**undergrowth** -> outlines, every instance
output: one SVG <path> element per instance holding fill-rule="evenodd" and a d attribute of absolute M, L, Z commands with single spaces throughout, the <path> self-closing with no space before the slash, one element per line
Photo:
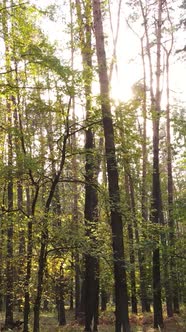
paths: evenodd
<path fill-rule="evenodd" d="M 161 330 L 153 329 L 153 313 L 148 313 L 144 314 L 140 313 L 138 315 L 130 314 L 131 332 L 153 332 L 157 331 L 166 332 L 186 332 L 186 309 L 182 309 L 180 315 L 175 315 L 171 318 L 166 318 L 166 314 L 164 312 L 164 318 L 165 328 Z M 65 326 L 59 327 L 57 321 L 55 313 L 42 313 L 40 321 L 41 332 L 83 332 L 84 328 L 80 325 L 74 320 L 74 312 L 69 310 L 68 309 L 66 313 L 67 323 Z M 105 312 L 100 312 L 99 324 L 98 328 L 99 332 L 115 332 L 114 323 L 114 318 L 115 320 L 114 314 L 112 309 L 110 309 Z M 1 326 L 3 326 L 4 316 L 2 313 L 0 321 Z M 15 319 L 21 319 L 20 313 L 15 314 Z M 30 323 L 30 332 L 32 329 L 33 317 Z"/>

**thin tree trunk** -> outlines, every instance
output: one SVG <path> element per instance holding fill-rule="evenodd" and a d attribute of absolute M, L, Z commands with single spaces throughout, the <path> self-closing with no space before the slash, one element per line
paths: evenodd
<path fill-rule="evenodd" d="M 94 135 L 92 127 L 87 127 L 85 134 L 85 151 L 86 155 L 85 170 L 85 178 L 86 182 L 85 187 L 85 211 L 84 209 L 85 224 L 87 227 L 86 234 L 92 241 L 92 250 L 94 250 L 96 246 L 96 240 L 89 226 L 96 227 L 95 225 L 98 221 L 98 215 L 97 208 L 98 204 L 97 191 L 96 187 L 97 183 L 95 168 L 95 160 L 93 152 L 95 147 L 94 144 Z M 86 103 L 86 116 L 87 124 L 92 114 L 91 92 L 92 78 L 92 53 L 91 36 L 92 32 L 91 25 L 91 1 L 87 1 L 84 11 L 84 15 L 86 19 L 86 23 L 84 27 L 82 25 L 82 21 L 81 5 L 80 1 L 76 0 L 76 7 L 79 24 L 79 33 L 81 41 L 81 50 L 83 63 L 84 77 L 84 84 Z M 98 317 L 98 303 L 99 281 L 98 275 L 99 273 L 99 266 L 98 259 L 95 254 L 87 253 L 85 256 L 85 271 L 84 275 L 85 299 L 85 331 L 90 332 L 93 324 L 93 331 L 97 331 Z"/>
<path fill-rule="evenodd" d="M 41 244 L 39 256 L 39 260 L 38 265 L 39 265 L 37 279 L 37 292 L 36 299 L 34 305 L 34 323 L 33 332 L 39 332 L 39 325 L 41 300 L 42 296 L 43 288 L 43 282 L 44 274 L 46 263 L 46 249 L 48 236 L 47 225 L 47 216 L 46 214 L 45 219 L 43 222 L 43 228 L 44 229 L 45 226 L 45 231 L 43 229 L 41 238 Z"/>
<path fill-rule="evenodd" d="M 166 92 L 167 94 L 167 102 L 166 113 L 167 117 L 166 121 L 167 137 L 167 173 L 168 177 L 167 181 L 168 201 L 168 213 L 169 235 L 169 247 L 171 248 L 170 261 L 171 286 L 172 290 L 170 297 L 173 302 L 173 309 L 175 313 L 179 313 L 179 309 L 178 282 L 176 273 L 177 269 L 176 262 L 174 257 L 175 245 L 175 225 L 173 211 L 174 197 L 173 186 L 172 163 L 171 139 L 170 120 L 170 100 L 169 73 L 170 69 L 169 68 L 169 60 L 170 54 L 172 47 L 171 47 L 170 51 L 167 55 L 166 64 L 167 88 Z M 168 316 L 172 316 L 172 309 L 168 312 Z"/>
<path fill-rule="evenodd" d="M 132 313 L 133 313 L 137 314 L 137 301 L 136 286 L 136 282 L 135 263 L 135 259 L 134 244 L 133 225 L 132 221 L 133 219 L 132 214 L 133 216 L 133 211 L 131 210 L 130 193 L 128 176 L 126 172 L 125 173 L 125 179 L 126 199 L 128 207 L 129 219 L 127 226 L 128 226 L 129 249 L 130 265 L 130 273 L 131 293 L 131 297 Z"/>
<path fill-rule="evenodd" d="M 34 196 L 32 201 L 32 205 L 31 207 L 30 194 L 30 188 L 28 187 L 26 188 L 27 206 L 28 221 L 27 228 L 27 252 L 26 257 L 27 255 L 26 264 L 26 274 L 24 284 L 24 292 L 25 290 L 24 299 L 24 321 L 23 332 L 28 332 L 29 330 L 28 325 L 29 321 L 30 307 L 30 293 L 29 288 L 31 277 L 32 260 L 33 242 L 33 223 L 35 211 L 35 208 L 38 196 L 39 191 L 39 187 L 36 187 L 35 190 Z"/>
<path fill-rule="evenodd" d="M 14 281 L 13 274 L 13 218 L 12 214 L 13 206 L 13 176 L 12 172 L 13 162 L 13 145 L 12 128 L 13 124 L 12 115 L 12 110 L 11 95 L 7 100 L 7 123 L 8 127 L 7 142 L 8 152 L 7 150 L 8 176 L 7 203 L 8 211 L 7 239 L 6 278 L 6 302 L 5 325 L 6 328 L 11 328 L 13 323 L 13 279 Z M 11 74 L 11 64 L 10 59 L 11 55 L 10 44 L 10 35 L 8 23 L 9 19 L 6 9 L 2 13 L 2 30 L 4 42 L 5 50 L 5 66 L 7 73 L 7 83 L 11 84 L 12 79 Z M 7 3 L 6 0 L 3 0 L 3 7 L 6 8 Z"/>
<path fill-rule="evenodd" d="M 79 254 L 78 250 L 75 250 L 74 255 L 74 259 L 75 281 L 75 319 L 77 320 L 79 315 L 80 305 L 80 296 L 81 298 L 80 291 L 80 261 Z M 77 183 L 73 183 L 73 194 L 74 192 L 73 199 L 73 225 L 77 233 L 78 233 L 79 224 L 78 209 L 78 187 Z M 75 48 L 74 43 L 74 31 L 73 27 L 74 23 L 73 18 L 73 4 L 72 0 L 70 0 L 70 6 L 71 28 L 71 66 L 73 70 L 74 68 L 74 52 Z M 72 162 L 73 176 L 76 180 L 78 173 L 78 166 L 76 156 L 75 154 L 72 158 Z M 72 101 L 73 117 L 74 128 L 73 129 L 75 133 L 76 128 L 75 122 L 76 124 L 75 103 L 75 97 L 73 97 Z M 76 151 L 77 145 L 76 138 L 76 133 L 72 137 L 72 146 L 75 151 Z"/>
<path fill-rule="evenodd" d="M 73 280 L 74 282 L 73 277 L 71 277 L 70 284 L 70 289 L 69 304 L 69 309 L 72 310 L 73 310 L 74 306 L 74 285 Z M 71 269 L 73 269 L 73 266 L 71 266 Z"/>
<path fill-rule="evenodd" d="M 122 222 L 122 216 L 120 208 L 120 198 L 118 180 L 118 172 L 116 158 L 113 126 L 111 110 L 109 98 L 109 84 L 107 70 L 106 58 L 104 40 L 100 0 L 93 0 L 93 9 L 94 23 L 96 42 L 96 48 L 98 64 L 99 80 L 100 84 L 101 100 L 102 115 L 104 132 L 106 157 L 108 178 L 111 217 L 112 239 L 114 262 L 115 293 L 116 307 L 116 314 L 115 331 L 120 332 L 123 328 L 123 331 L 128 332 L 130 331 L 128 312 L 128 297 L 127 292 L 126 269 L 124 257 L 123 229 Z"/>
<path fill-rule="evenodd" d="M 140 0 L 140 6 L 144 24 L 145 35 L 146 39 L 147 46 L 146 46 L 149 65 L 150 86 L 151 108 L 152 112 L 153 130 L 153 164 L 152 187 L 152 194 L 151 215 L 151 219 L 154 224 L 160 223 L 161 217 L 160 205 L 162 206 L 160 201 L 161 199 L 159 165 L 159 124 L 161 105 L 160 107 L 161 99 L 160 83 L 161 71 L 161 36 L 162 14 L 162 1 L 158 0 L 157 7 L 158 5 L 158 17 L 156 20 L 156 42 L 157 46 L 156 59 L 156 95 L 154 95 L 153 86 L 154 86 L 153 73 L 152 59 L 151 52 L 151 48 L 149 38 L 148 26 L 147 11 L 144 7 L 142 1 Z M 163 323 L 161 292 L 160 267 L 159 235 L 156 237 L 157 245 L 153 252 L 153 267 L 152 271 L 153 281 L 153 296 L 154 318 L 154 327 L 162 326 Z"/>
<path fill-rule="evenodd" d="M 4 233 L 2 225 L 2 221 L 1 220 L 0 235 L 0 267 L 1 265 L 0 274 L 0 312 L 4 311 L 3 310 L 4 297 L 3 282 L 3 271 L 4 273 L 3 264 L 3 253 L 4 237 Z"/>
<path fill-rule="evenodd" d="M 12 123 L 11 108 L 10 103 L 7 104 L 8 112 L 8 122 L 9 126 L 8 141 L 8 165 L 9 169 L 8 180 L 8 192 L 7 196 L 8 204 L 8 218 L 7 241 L 7 255 L 6 278 L 7 282 L 6 297 L 6 305 L 5 324 L 6 328 L 10 327 L 11 329 L 13 322 L 13 279 L 14 281 L 13 274 L 13 220 L 11 211 L 13 210 L 13 183 L 12 170 L 13 162 L 12 157 L 13 159 L 12 142 L 12 136 L 11 131 Z"/>
<path fill-rule="evenodd" d="M 147 195 L 147 132 L 147 93 L 146 74 L 146 70 L 144 50 L 143 39 L 142 37 L 141 42 L 141 51 L 143 67 L 143 103 L 142 107 L 143 117 L 143 130 L 142 153 L 142 182 L 141 197 L 141 201 L 142 219 L 143 223 L 147 223 L 148 218 Z M 145 261 L 145 255 L 141 249 L 139 247 L 138 252 L 138 254 L 140 274 L 140 293 L 142 308 L 142 312 L 148 312 L 150 311 L 150 307 L 147 294 L 146 285 L 146 279 L 147 277 Z"/>
<path fill-rule="evenodd" d="M 58 280 L 57 281 L 56 292 L 57 290 L 57 302 L 58 314 L 58 318 L 59 326 L 63 326 L 66 325 L 65 305 L 64 296 L 65 295 L 64 288 L 64 274 L 62 265 L 61 263 L 60 272 L 60 276 Z"/>
<path fill-rule="evenodd" d="M 19 216 L 18 214 L 19 222 L 19 261 L 17 265 L 17 274 L 16 278 L 20 279 L 23 278 L 24 270 L 25 244 L 25 232 L 23 228 L 22 222 L 23 220 L 22 216 L 23 204 L 23 193 L 22 172 L 22 166 L 23 168 L 21 154 L 20 141 L 18 135 L 15 135 L 15 147 L 16 155 L 17 173 L 18 177 L 17 182 L 17 205 Z M 19 132 L 19 104 L 20 102 L 19 93 L 18 91 L 17 100 L 13 95 L 12 98 L 12 103 L 14 107 L 14 125 L 17 131 L 18 134 Z M 22 303 L 22 286 L 19 291 L 20 295 L 18 301 L 19 311 L 21 311 Z M 15 59 L 14 62 L 16 70 L 16 84 L 18 88 L 18 86 L 17 63 Z"/>

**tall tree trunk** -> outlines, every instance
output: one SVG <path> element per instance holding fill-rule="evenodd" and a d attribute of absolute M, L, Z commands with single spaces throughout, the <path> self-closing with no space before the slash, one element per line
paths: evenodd
<path fill-rule="evenodd" d="M 74 255 L 74 261 L 75 283 L 75 318 L 77 321 L 78 317 L 80 308 L 80 296 L 81 298 L 80 291 L 80 257 L 78 250 L 75 250 Z M 73 194 L 74 192 L 73 199 L 73 225 L 78 234 L 79 223 L 78 210 L 78 187 L 77 183 L 73 183 Z M 74 43 L 74 37 L 75 39 L 73 25 L 74 25 L 73 14 L 73 2 L 74 1 L 70 0 L 70 6 L 71 28 L 71 66 L 73 70 L 74 68 L 74 52 L 75 48 Z M 75 154 L 72 158 L 72 162 L 73 176 L 76 180 L 78 173 L 78 165 L 76 157 L 76 155 Z M 72 100 L 73 118 L 74 127 L 73 129 L 74 133 L 76 130 L 76 124 L 75 103 L 75 98 L 74 96 Z M 72 146 L 75 151 L 76 151 L 77 147 L 77 140 L 76 135 L 75 133 L 72 137 Z"/>
<path fill-rule="evenodd" d="M 22 163 L 21 152 L 22 154 L 20 142 L 18 134 L 16 135 L 15 136 L 15 147 L 16 155 L 17 177 L 17 206 L 18 210 L 19 226 L 19 261 L 17 265 L 17 274 L 16 278 L 18 278 L 18 281 L 23 278 L 24 272 L 24 268 L 25 246 L 25 232 L 23 226 L 23 219 L 22 215 L 23 205 L 23 190 L 22 171 L 23 165 Z M 19 91 L 16 99 L 13 95 L 12 99 L 12 103 L 14 106 L 14 113 L 13 111 L 14 119 L 14 126 L 16 129 L 17 133 L 19 133 L 19 110 L 20 102 Z M 19 311 L 21 311 L 22 303 L 22 284 L 20 288 L 19 286 L 19 297 L 18 301 Z M 14 59 L 14 63 L 16 71 L 16 85 L 18 89 L 18 77 L 17 64 L 16 59 Z M 16 54 L 16 52 L 13 53 Z"/>
<path fill-rule="evenodd" d="M 106 157 L 108 178 L 110 204 L 111 216 L 112 238 L 114 265 L 115 291 L 116 311 L 115 331 L 120 332 L 122 328 L 124 332 L 129 332 L 130 330 L 128 311 L 128 296 L 127 292 L 126 269 L 124 257 L 123 229 L 122 220 L 118 179 L 118 173 L 115 149 L 114 135 L 112 117 L 109 96 L 109 83 L 108 79 L 106 58 L 104 40 L 100 0 L 93 0 L 93 9 L 94 23 L 96 42 L 96 48 L 98 64 L 99 80 L 100 84 L 101 100 L 102 115 L 104 132 Z"/>
<path fill-rule="evenodd" d="M 7 196 L 8 204 L 8 217 L 7 240 L 7 255 L 6 278 L 7 282 L 6 297 L 6 305 L 5 324 L 6 328 L 12 327 L 13 321 L 13 279 L 14 281 L 13 274 L 13 220 L 11 211 L 13 210 L 13 184 L 12 169 L 13 163 L 12 136 L 11 132 L 12 124 L 12 118 L 11 107 L 10 102 L 7 103 L 8 113 L 8 123 L 9 127 L 8 140 L 8 165 L 9 169 L 8 173 L 8 192 Z"/>
<path fill-rule="evenodd" d="M 24 311 L 23 315 L 24 319 L 23 332 L 28 332 L 29 330 L 28 323 L 29 325 L 30 305 L 30 291 L 29 291 L 31 276 L 32 262 L 33 240 L 33 224 L 35 212 L 36 205 L 38 197 L 39 191 L 39 184 L 35 182 L 33 177 L 32 170 L 28 168 L 28 174 L 30 178 L 31 186 L 27 185 L 25 189 L 26 195 L 26 200 L 27 222 L 27 232 L 26 230 L 27 235 L 26 258 L 26 271 L 24 281 Z M 20 111 L 18 116 L 19 126 L 20 137 L 22 152 L 25 158 L 27 156 L 27 152 L 25 143 L 24 130 L 22 120 L 22 115 Z"/>
<path fill-rule="evenodd" d="M 161 36 L 162 14 L 162 0 L 158 0 L 158 7 L 157 30 L 157 47 L 156 60 L 156 92 L 155 101 L 152 105 L 153 129 L 153 165 L 152 188 L 152 202 L 151 219 L 154 224 L 160 224 L 161 222 L 162 205 L 161 198 L 160 178 L 159 165 L 159 126 L 161 107 L 161 92 L 160 88 L 161 66 Z M 159 235 L 157 238 L 156 248 L 153 251 L 153 295 L 154 317 L 154 327 L 158 329 L 158 326 L 162 327 L 163 325 L 162 303 L 161 294 L 161 288 L 160 265 Z"/>
<path fill-rule="evenodd" d="M 167 96 L 166 118 L 167 140 L 167 180 L 168 202 L 168 213 L 169 235 L 169 247 L 171 248 L 170 259 L 170 263 L 171 285 L 171 292 L 170 296 L 173 303 L 173 309 L 175 313 L 179 313 L 179 305 L 178 286 L 177 273 L 176 275 L 177 270 L 176 263 L 174 256 L 175 246 L 175 225 L 173 211 L 174 197 L 172 167 L 171 133 L 170 126 L 170 100 L 169 73 L 170 69 L 169 68 L 169 59 L 172 46 L 170 50 L 167 54 L 166 63 L 166 70 L 167 92 L 166 90 Z M 172 316 L 172 307 L 170 313 L 169 311 L 169 316 Z"/>
<path fill-rule="evenodd" d="M 96 169 L 94 153 L 95 146 L 94 145 L 94 135 L 92 127 L 88 127 L 85 132 L 85 151 L 86 155 L 85 170 L 85 178 L 86 182 L 85 187 L 85 211 L 84 209 L 85 225 L 87 226 L 86 235 L 92 240 L 92 250 L 94 250 L 96 246 L 96 240 L 93 234 L 93 229 L 98 221 L 98 214 L 97 210 L 98 202 L 96 185 L 97 183 L 95 168 Z M 85 96 L 86 100 L 86 116 L 87 126 L 92 114 L 91 90 L 92 80 L 92 53 L 91 36 L 92 32 L 91 25 L 91 1 L 88 0 L 84 8 L 84 16 L 86 20 L 85 26 L 81 25 L 82 21 L 81 4 L 79 0 L 76 0 L 76 7 L 79 24 L 79 32 L 81 43 L 81 50 L 83 63 Z M 90 332 L 93 325 L 93 331 L 97 331 L 98 319 L 98 315 L 99 275 L 99 263 L 97 258 L 94 253 L 86 253 L 85 256 L 84 290 L 85 310 L 85 331 Z M 91 229 L 90 231 L 90 226 L 92 223 Z"/>
<path fill-rule="evenodd" d="M 145 56 L 144 52 L 143 37 L 141 40 L 141 51 L 143 67 L 143 103 L 142 107 L 143 119 L 143 130 L 142 153 L 142 180 L 141 199 L 142 219 L 143 223 L 147 223 L 148 218 L 147 195 L 147 94 L 146 73 Z M 139 247 L 138 251 L 138 255 L 140 272 L 140 293 L 142 308 L 142 312 L 148 312 L 150 311 L 150 307 L 147 294 L 146 285 L 146 279 L 147 277 L 145 261 L 145 255 L 141 249 Z"/>
<path fill-rule="evenodd" d="M 155 18 L 156 22 L 156 43 L 157 47 L 156 54 L 156 95 L 153 89 L 154 85 L 153 72 L 152 58 L 151 51 L 151 46 L 149 38 L 148 25 L 147 12 L 147 8 L 144 8 L 142 1 L 140 0 L 140 6 L 143 19 L 146 41 L 147 56 L 149 63 L 150 89 L 151 105 L 153 128 L 153 164 L 152 187 L 152 193 L 151 216 L 151 221 L 155 224 L 161 223 L 161 219 L 162 211 L 159 210 L 162 208 L 161 195 L 160 183 L 159 164 L 159 125 L 161 106 L 161 92 L 160 88 L 161 66 L 161 38 L 162 16 L 162 0 L 158 0 L 157 5 L 157 18 Z M 160 269 L 160 265 L 159 236 L 157 236 L 156 241 L 156 247 L 153 251 L 153 267 L 152 271 L 153 283 L 153 296 L 154 318 L 154 327 L 162 326 L 163 324 L 161 290 Z"/>
<path fill-rule="evenodd" d="M 77 320 L 79 315 L 80 305 L 80 256 L 78 250 L 75 250 L 74 254 L 74 258 L 75 278 L 75 319 Z M 77 234 L 78 232 L 79 225 L 78 206 L 78 188 L 77 183 L 74 183 L 73 188 L 74 195 L 73 196 L 73 225 L 76 230 Z M 77 171 L 78 171 L 77 167 L 77 163 L 76 156 L 74 156 L 72 161 L 73 169 L 73 175 L 76 180 L 77 177 Z M 73 136 L 72 139 L 73 145 L 75 149 L 76 147 L 76 137 Z M 75 122 L 75 116 L 73 116 L 74 118 L 74 124 Z M 74 103 L 73 101 L 73 105 L 74 107 Z"/>
<path fill-rule="evenodd" d="M 8 150 L 7 152 L 8 174 L 7 202 L 8 212 L 7 239 L 7 244 L 6 281 L 6 302 L 5 325 L 6 328 L 12 327 L 13 321 L 13 268 L 13 218 L 12 214 L 13 206 L 13 176 L 12 172 L 13 162 L 13 140 L 12 133 L 13 121 L 12 117 L 13 113 L 12 97 L 10 95 L 7 99 L 7 125 L 8 129 L 7 138 L 7 146 Z M 2 13 L 2 30 L 4 42 L 5 50 L 5 66 L 7 74 L 6 76 L 7 84 L 11 84 L 12 80 L 11 69 L 11 46 L 10 33 L 9 29 L 11 26 L 7 12 L 6 8 L 7 4 L 6 0 L 3 0 L 3 6 L 5 9 Z"/>

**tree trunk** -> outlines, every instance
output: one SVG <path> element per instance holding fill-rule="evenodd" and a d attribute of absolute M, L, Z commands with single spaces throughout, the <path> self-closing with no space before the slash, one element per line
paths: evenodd
<path fill-rule="evenodd" d="M 92 230 L 97 228 L 96 224 L 98 221 L 98 214 L 97 210 L 98 202 L 96 184 L 97 186 L 97 179 L 94 151 L 95 148 L 94 143 L 94 135 L 92 127 L 87 127 L 85 134 L 85 151 L 86 155 L 85 170 L 85 178 L 86 182 L 85 187 L 85 212 L 84 210 L 85 224 L 87 227 L 86 234 L 91 240 L 92 251 L 96 249 L 96 240 Z M 91 91 L 92 79 L 92 53 L 91 36 L 92 32 L 91 23 L 91 1 L 88 0 L 84 8 L 84 16 L 86 20 L 85 26 L 83 26 L 81 7 L 80 1 L 76 0 L 76 9 L 79 22 L 79 34 L 81 42 L 81 50 L 83 63 L 85 96 L 86 100 L 86 119 L 88 124 L 89 119 L 92 115 Z M 98 307 L 99 285 L 99 264 L 98 259 L 93 251 L 93 253 L 85 253 L 85 259 L 84 288 L 85 294 L 85 331 L 89 332 L 92 331 L 92 325 L 94 331 L 97 331 L 98 319 Z M 92 223 L 91 230 L 89 228 Z"/>
<path fill-rule="evenodd" d="M 136 287 L 136 283 L 135 264 L 135 260 L 134 243 L 133 226 L 132 221 L 133 217 L 133 213 L 131 204 L 130 199 L 130 193 L 128 176 L 126 172 L 130 170 L 127 170 L 125 173 L 125 183 L 126 195 L 126 199 L 128 207 L 127 208 L 129 215 L 129 219 L 127 224 L 128 229 L 129 247 L 130 267 L 130 273 L 131 293 L 131 297 L 132 313 L 138 314 L 137 313 L 137 302 Z"/>
<path fill-rule="evenodd" d="M 143 67 L 143 103 L 142 107 L 143 117 L 143 130 L 142 153 L 142 182 L 141 197 L 141 201 L 142 219 L 143 223 L 147 223 L 148 218 L 147 195 L 147 94 L 146 73 L 145 56 L 144 52 L 143 37 L 141 40 L 141 51 Z M 145 256 L 142 250 L 139 247 L 138 252 L 138 254 L 140 274 L 140 293 L 142 309 L 142 312 L 150 312 L 150 307 L 147 294 L 146 285 L 146 281 L 147 277 L 145 261 Z"/>
<path fill-rule="evenodd" d="M 75 317 L 76 321 L 79 315 L 80 305 L 80 268 L 79 253 L 75 253 Z"/>
<path fill-rule="evenodd" d="M 23 187 L 21 175 L 22 171 L 22 161 L 20 161 L 20 153 L 21 155 L 20 146 L 20 142 L 17 136 L 15 138 L 16 160 L 18 172 L 17 189 L 17 205 L 19 216 L 18 214 L 19 222 L 19 261 L 17 265 L 17 274 L 18 282 L 20 283 L 19 279 L 20 280 L 24 278 L 24 269 L 25 247 L 25 231 L 23 228 L 23 218 L 22 214 L 23 206 Z M 16 101 L 14 98 L 14 111 L 15 127 L 18 133 L 19 131 L 18 116 L 18 112 L 17 108 L 19 107 L 18 102 L 16 106 Z M 23 288 L 21 284 L 21 288 L 19 285 L 19 290 L 18 309 L 21 313 L 22 308 L 23 300 L 22 302 L 23 294 Z M 17 70 L 16 73 L 17 75 Z"/>
<path fill-rule="evenodd" d="M 122 220 L 122 216 L 120 208 L 120 198 L 118 180 L 118 172 L 116 159 L 113 126 L 111 110 L 109 98 L 109 84 L 107 70 L 106 58 L 104 40 L 103 27 L 102 22 L 100 0 L 93 0 L 93 9 L 94 23 L 96 42 L 96 48 L 98 64 L 99 79 L 100 85 L 102 114 L 104 133 L 108 180 L 111 217 L 112 237 L 112 241 L 114 261 L 115 294 L 116 306 L 116 314 L 115 331 L 120 332 L 122 328 L 124 332 L 129 332 L 130 330 L 128 312 L 128 297 L 127 292 L 126 269 L 124 257 L 123 229 Z"/>
<path fill-rule="evenodd" d="M 33 230 L 32 232 L 33 225 L 33 221 L 35 212 L 35 208 L 38 196 L 39 191 L 39 187 L 36 187 L 32 203 L 32 207 L 31 205 L 30 196 L 30 188 L 28 187 L 26 188 L 27 206 L 27 213 L 29 217 L 28 219 L 27 230 L 27 250 L 26 257 L 27 255 L 26 264 L 26 274 L 24 284 L 24 292 L 25 290 L 24 299 L 24 321 L 23 332 L 28 332 L 29 330 L 28 326 L 29 322 L 30 306 L 30 293 L 29 288 L 31 276 L 32 261 L 33 241 L 32 242 L 33 236 Z"/>
<path fill-rule="evenodd" d="M 59 326 L 63 326 L 66 325 L 65 307 L 65 303 L 64 299 L 65 291 L 64 287 L 65 287 L 64 283 L 64 279 L 63 268 L 61 264 L 60 271 L 60 276 L 58 280 L 57 281 L 56 290 L 57 294 L 57 300 L 58 318 Z"/>
<path fill-rule="evenodd" d="M 153 165 L 152 188 L 152 200 L 151 219 L 154 224 L 160 224 L 161 222 L 162 205 L 161 198 L 160 178 L 159 169 L 159 124 L 161 107 L 160 102 L 161 104 L 160 78 L 161 74 L 161 35 L 162 13 L 162 0 L 158 0 L 158 8 L 157 31 L 157 50 L 156 56 L 157 60 L 156 65 L 156 93 L 155 100 L 152 104 L 153 130 Z M 163 325 L 162 303 L 161 294 L 161 288 L 160 265 L 159 235 L 157 236 L 156 243 L 156 247 L 153 251 L 153 295 L 154 317 L 154 327 L 158 329 L 158 326 L 162 327 Z"/>
<path fill-rule="evenodd" d="M 74 280 L 73 276 L 71 276 L 70 281 L 70 287 L 69 302 L 69 309 L 72 310 L 73 310 L 74 306 L 74 284 L 73 280 L 74 282 L 73 278 Z M 71 269 L 73 270 L 73 262 L 71 265 Z M 73 260 L 73 257 L 72 258 Z"/>
<path fill-rule="evenodd" d="M 10 95 L 7 99 L 7 121 L 8 133 L 7 137 L 8 155 L 8 183 L 7 196 L 8 218 L 7 223 L 8 221 L 7 230 L 7 242 L 6 275 L 6 301 L 5 324 L 6 328 L 12 327 L 13 321 L 13 279 L 14 281 L 13 274 L 13 220 L 12 216 L 13 204 L 13 176 L 12 172 L 13 162 L 13 144 L 12 129 L 13 125 L 12 114 L 12 105 L 11 101 L 12 97 Z M 4 42 L 5 50 L 5 66 L 7 73 L 6 78 L 7 84 L 11 84 L 12 80 L 11 73 L 11 64 L 10 59 L 11 55 L 10 44 L 11 43 L 10 39 L 10 34 L 8 22 L 9 22 L 9 18 L 5 9 L 2 14 L 2 30 Z M 5 0 L 3 2 L 3 7 L 6 8 L 7 4 Z"/>
<path fill-rule="evenodd" d="M 171 48 L 170 51 L 167 55 L 166 63 L 167 87 L 167 102 L 166 113 L 167 119 L 166 117 L 167 140 L 167 176 L 168 176 L 167 180 L 168 202 L 168 213 L 169 235 L 169 245 L 171 249 L 170 258 L 170 264 L 171 284 L 171 288 L 172 288 L 170 296 L 173 303 L 173 309 L 175 313 L 179 313 L 179 305 L 178 286 L 177 273 L 176 275 L 177 270 L 176 261 L 174 257 L 175 247 L 175 225 L 173 212 L 174 196 L 172 168 L 172 158 L 171 141 L 170 118 L 170 100 L 169 96 L 170 92 L 169 81 L 169 59 Z M 171 310 L 167 315 L 172 316 L 172 307 Z"/>
<path fill-rule="evenodd" d="M 132 216 L 135 233 L 135 237 L 138 248 L 138 258 L 140 274 L 140 286 L 142 307 L 142 311 L 145 311 L 150 312 L 150 303 L 148 299 L 147 293 L 147 289 L 146 285 L 147 281 L 146 269 L 144 257 L 144 253 L 142 251 L 140 247 L 140 241 L 138 227 L 137 219 L 136 215 L 136 211 L 135 196 L 133 182 L 130 172 L 129 170 L 129 186 L 130 190 L 131 206 Z"/>
<path fill-rule="evenodd" d="M 1 223 L 0 232 L 0 267 L 1 265 L 0 274 L 0 312 L 4 311 L 3 310 L 4 297 L 3 276 L 4 269 L 3 268 L 3 251 L 4 237 L 4 233 L 2 225 L 2 221 Z"/>
<path fill-rule="evenodd" d="M 33 332 L 39 332 L 39 326 L 40 312 L 41 300 L 43 288 L 43 284 L 44 272 L 46 264 L 46 253 L 47 237 L 47 233 L 44 234 L 46 235 L 42 234 L 42 235 L 39 259 L 38 279 L 37 289 L 37 293 L 36 298 L 34 305 L 34 323 Z"/>
<path fill-rule="evenodd" d="M 80 257 L 78 250 L 75 250 L 74 255 L 75 288 L 75 318 L 77 321 L 78 317 L 80 308 L 80 295 L 81 297 L 80 290 Z M 73 225 L 76 232 L 78 233 L 79 223 L 78 196 L 79 196 L 77 183 L 73 183 L 73 194 L 74 192 L 73 199 Z M 73 25 L 74 25 L 73 14 L 73 5 L 72 0 L 70 0 L 70 6 L 71 28 L 71 66 L 73 70 L 74 68 L 74 52 L 75 48 L 74 43 L 74 37 L 75 39 Z M 77 158 L 75 154 L 72 158 L 72 165 L 73 177 L 76 179 L 78 175 L 78 167 Z M 74 96 L 72 100 L 73 118 L 74 127 L 73 129 L 74 133 L 76 130 L 76 124 L 75 103 L 75 98 Z M 72 137 L 72 148 L 76 151 L 77 147 L 77 143 L 76 132 Z"/>
<path fill-rule="evenodd" d="M 9 168 L 8 183 L 8 209 L 9 213 L 8 218 L 7 241 L 7 257 L 6 276 L 7 280 L 6 299 L 6 305 L 5 324 L 6 328 L 10 327 L 11 329 L 13 322 L 13 279 L 14 281 L 13 274 L 13 221 L 11 212 L 13 209 L 13 184 L 12 171 L 11 169 L 13 165 L 12 162 L 12 137 L 11 133 L 9 132 L 8 136 L 8 164 Z M 9 130 L 10 132 L 11 131 L 11 117 L 10 104 L 8 104 L 9 112 L 8 121 L 10 128 L 9 126 Z"/>

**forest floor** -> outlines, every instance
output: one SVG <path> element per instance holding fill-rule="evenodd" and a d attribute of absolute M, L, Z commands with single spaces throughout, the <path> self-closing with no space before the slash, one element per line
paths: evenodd
<path fill-rule="evenodd" d="M 153 315 L 149 314 L 141 315 L 143 314 L 135 315 L 130 315 L 131 332 L 156 332 L 154 331 L 161 332 L 186 332 L 186 310 L 183 310 L 180 315 L 176 315 L 171 318 L 165 318 L 164 323 L 164 329 L 153 329 Z M 57 321 L 55 313 L 42 313 L 40 323 L 41 328 L 41 332 L 83 332 L 83 326 L 79 325 L 74 320 L 74 313 L 68 310 L 66 314 L 67 322 L 66 326 L 62 327 L 59 327 Z M 105 313 L 101 313 L 100 318 L 100 324 L 98 328 L 99 332 L 115 332 L 114 325 L 114 317 L 113 313 L 109 311 Z M 3 316 L 1 313 L 0 322 L 0 327 L 3 326 Z M 15 319 L 21 319 L 20 314 L 15 315 Z"/>
<path fill-rule="evenodd" d="M 165 328 L 160 330 L 153 329 L 153 315 L 151 314 L 141 315 L 143 314 L 135 315 L 130 315 L 131 332 L 153 332 L 157 331 L 168 332 L 186 332 L 186 310 L 179 315 L 176 315 L 172 318 L 165 318 L 164 322 L 165 324 Z M 44 329 L 40 331 L 42 332 L 83 332 L 83 326 L 79 326 L 73 319 L 72 313 L 68 312 L 67 315 L 67 325 L 64 327 L 52 326 L 53 322 L 53 318 L 48 316 L 46 317 L 43 316 L 41 319 L 41 325 Z M 114 316 L 112 312 L 107 312 L 100 315 L 98 331 L 101 332 L 115 332 L 114 323 Z"/>

